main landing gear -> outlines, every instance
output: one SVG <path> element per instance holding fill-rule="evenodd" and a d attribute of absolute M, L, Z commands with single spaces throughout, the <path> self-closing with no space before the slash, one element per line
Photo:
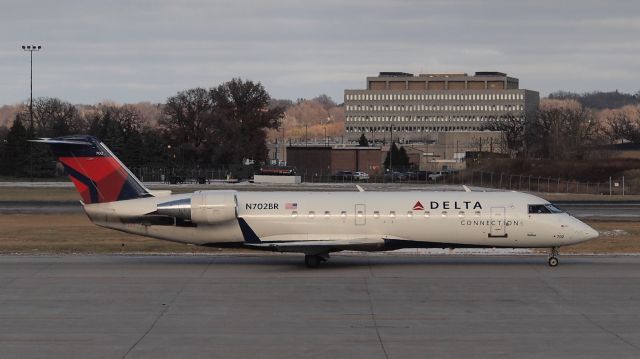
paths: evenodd
<path fill-rule="evenodd" d="M 559 254 L 558 249 L 558 247 L 552 247 L 550 250 L 548 262 L 548 265 L 552 267 L 556 267 L 559 263 L 558 258 L 557 258 Z"/>
<path fill-rule="evenodd" d="M 322 254 L 306 254 L 305 257 L 305 263 L 308 268 L 316 268 L 321 264 L 319 263 L 327 261 L 330 257 L 328 253 L 324 253 Z"/>

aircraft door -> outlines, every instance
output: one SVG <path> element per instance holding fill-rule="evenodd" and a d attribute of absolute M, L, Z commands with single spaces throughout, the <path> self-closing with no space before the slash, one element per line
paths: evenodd
<path fill-rule="evenodd" d="M 366 205 L 364 204 L 356 204 L 355 207 L 355 225 L 365 225 L 366 223 Z"/>
<path fill-rule="evenodd" d="M 491 207 L 491 221 L 489 237 L 507 237 L 506 229 L 504 224 L 505 222 L 505 207 Z"/>

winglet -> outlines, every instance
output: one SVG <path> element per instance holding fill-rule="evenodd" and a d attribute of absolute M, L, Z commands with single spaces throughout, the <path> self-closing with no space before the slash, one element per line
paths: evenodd
<path fill-rule="evenodd" d="M 365 191 L 360 185 L 356 185 L 357 188 L 359 192 L 365 192 Z"/>
<path fill-rule="evenodd" d="M 466 193 L 467 192 L 471 192 L 471 189 L 465 185 L 462 185 L 462 186 Z"/>

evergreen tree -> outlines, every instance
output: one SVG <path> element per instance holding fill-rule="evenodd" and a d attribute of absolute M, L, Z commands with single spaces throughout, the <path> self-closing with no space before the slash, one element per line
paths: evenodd
<path fill-rule="evenodd" d="M 393 170 L 393 168 L 397 168 L 397 161 L 396 163 L 398 149 L 395 143 L 393 143 L 390 149 L 387 153 L 384 163 L 384 165 L 385 169 L 389 170 Z"/>
<path fill-rule="evenodd" d="M 385 168 L 391 170 L 406 170 L 409 166 L 409 158 L 404 147 L 398 148 L 395 143 L 393 143 L 390 150 L 387 153 L 384 163 Z"/>
<path fill-rule="evenodd" d="M 367 139 L 364 134 L 365 133 L 362 133 L 359 139 L 359 143 L 358 146 L 363 147 L 368 147 L 369 145 L 369 143 Z"/>
<path fill-rule="evenodd" d="M 3 174 L 11 176 L 23 176 L 28 175 L 29 168 L 29 130 L 23 125 L 22 117 L 19 113 L 14 122 L 7 135 L 6 141 L 4 148 L 0 170 Z"/>
<path fill-rule="evenodd" d="M 398 167 L 403 170 L 405 170 L 409 169 L 409 158 L 405 148 L 401 146 L 398 152 L 398 157 L 397 162 L 398 160 L 399 165 Z"/>

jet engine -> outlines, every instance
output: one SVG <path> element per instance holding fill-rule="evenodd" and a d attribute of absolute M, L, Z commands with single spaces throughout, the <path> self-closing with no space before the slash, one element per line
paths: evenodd
<path fill-rule="evenodd" d="M 199 224 L 217 224 L 237 219 L 236 191 L 197 191 L 189 197 L 162 203 L 157 205 L 157 214 L 169 216 Z"/>

